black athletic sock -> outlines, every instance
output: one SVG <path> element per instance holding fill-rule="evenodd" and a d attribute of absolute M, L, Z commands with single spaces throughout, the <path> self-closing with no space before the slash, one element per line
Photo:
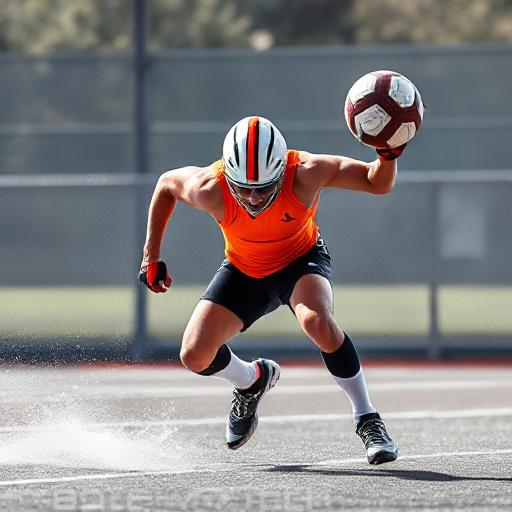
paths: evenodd
<path fill-rule="evenodd" d="M 327 367 L 334 379 L 348 397 L 352 406 L 354 420 L 357 425 L 362 416 L 377 412 L 369 397 L 365 379 L 356 350 L 349 336 L 345 332 L 345 341 L 339 349 L 332 353 L 328 353 L 322 352 L 322 356 Z"/>
<path fill-rule="evenodd" d="M 356 350 L 349 336 L 345 332 L 345 340 L 339 349 L 332 353 L 328 353 L 321 351 L 326 367 L 333 376 L 344 378 L 349 378 L 355 376 L 359 371 L 361 367 L 359 358 Z"/>
<path fill-rule="evenodd" d="M 214 374 L 222 370 L 227 367 L 231 359 L 231 352 L 227 345 L 223 344 L 219 349 L 215 357 L 209 366 L 205 370 L 198 372 L 200 375 L 209 376 Z"/>

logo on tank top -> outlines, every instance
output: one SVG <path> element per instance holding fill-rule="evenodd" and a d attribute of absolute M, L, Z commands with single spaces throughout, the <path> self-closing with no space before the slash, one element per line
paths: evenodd
<path fill-rule="evenodd" d="M 284 218 L 281 219 L 282 222 L 289 222 L 295 220 L 295 218 L 290 215 L 286 212 L 284 214 Z"/>

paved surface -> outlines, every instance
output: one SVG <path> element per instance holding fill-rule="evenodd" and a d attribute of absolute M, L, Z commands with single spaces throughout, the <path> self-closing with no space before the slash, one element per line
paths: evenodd
<path fill-rule="evenodd" d="M 512 510 L 512 367 L 460 366 L 456 367 L 402 366 L 367 366 L 366 373 L 373 401 L 380 410 L 401 452 L 397 462 L 374 467 L 367 465 L 362 444 L 354 433 L 347 400 L 322 367 L 284 367 L 279 385 L 268 394 L 261 406 L 259 428 L 252 440 L 238 451 L 229 451 L 224 444 L 224 427 L 232 390 L 225 383 L 173 368 L 3 368 L 0 374 L 0 401 L 3 412 L 0 422 L 0 511 L 50 510 L 69 511 L 238 511 L 439 510 Z"/>

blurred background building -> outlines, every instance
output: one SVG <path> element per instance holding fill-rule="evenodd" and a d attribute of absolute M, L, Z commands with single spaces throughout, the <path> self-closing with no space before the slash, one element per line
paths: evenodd
<path fill-rule="evenodd" d="M 136 283 L 150 195 L 160 172 L 183 165 L 205 165 L 219 158 L 224 134 L 236 120 L 255 113 L 271 118 L 283 132 L 290 147 L 373 160 L 373 152 L 353 139 L 345 125 L 342 112 L 346 92 L 358 77 L 375 69 L 391 69 L 407 75 L 421 91 L 427 110 L 423 128 L 401 158 L 399 182 L 393 193 L 379 198 L 346 191 L 325 191 L 317 219 L 333 254 L 336 316 L 358 341 L 365 356 L 416 354 L 440 357 L 463 354 L 512 355 L 512 217 L 509 148 L 512 137 L 512 103 L 508 100 L 512 73 L 512 3 L 507 0 L 249 0 L 0 0 L 0 349 L 2 358 L 174 358 L 190 313 L 222 257 L 222 237 L 212 219 L 181 204 L 170 222 L 163 251 L 174 279 L 173 289 L 165 296 L 152 296 Z M 278 352 L 282 355 L 309 355 L 314 351 L 284 307 L 233 341 L 242 353 Z"/>

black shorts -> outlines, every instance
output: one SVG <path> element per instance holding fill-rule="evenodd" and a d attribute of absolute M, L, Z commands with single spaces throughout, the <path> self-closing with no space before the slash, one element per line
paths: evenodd
<path fill-rule="evenodd" d="M 331 283 L 331 258 L 324 240 L 319 236 L 316 245 L 305 254 L 297 259 L 281 270 L 262 278 L 253 278 L 243 273 L 227 260 L 224 260 L 201 298 L 221 305 L 233 312 L 243 321 L 243 332 L 259 318 L 273 311 L 282 305 L 286 304 L 291 308 L 289 301 L 295 285 L 299 278 L 308 274 L 317 274 L 327 278 Z"/>

